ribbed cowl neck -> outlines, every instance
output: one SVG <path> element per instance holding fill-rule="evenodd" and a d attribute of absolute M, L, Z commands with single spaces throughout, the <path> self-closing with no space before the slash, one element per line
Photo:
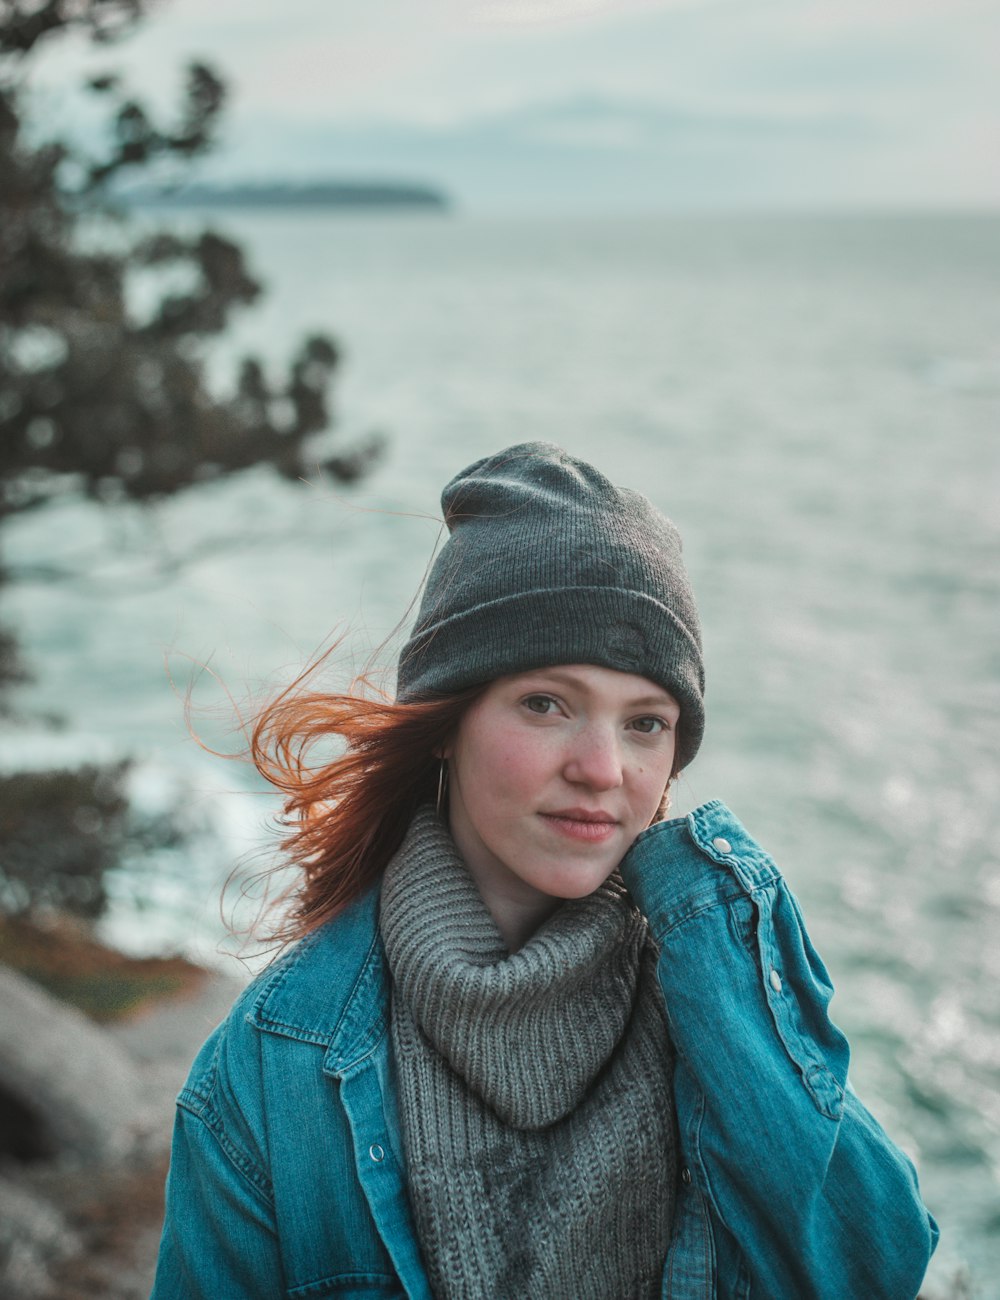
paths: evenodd
<path fill-rule="evenodd" d="M 647 925 L 615 875 L 587 897 L 563 902 L 520 950 L 510 953 L 447 829 L 429 806 L 419 811 L 383 880 L 380 924 L 395 991 L 430 1045 L 507 1126 L 531 1130 L 546 1128 L 575 1110 L 614 1053 L 632 1016 Z"/>

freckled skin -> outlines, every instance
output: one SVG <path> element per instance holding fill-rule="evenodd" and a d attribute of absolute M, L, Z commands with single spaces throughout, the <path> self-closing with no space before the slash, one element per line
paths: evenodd
<path fill-rule="evenodd" d="M 639 832 L 652 822 L 672 773 L 679 705 L 666 690 L 642 677 L 591 665 L 569 665 L 498 678 L 467 712 L 445 752 L 449 768 L 449 819 L 452 835 L 509 947 L 519 947 L 562 899 L 580 898 L 594 891 L 615 869 Z"/>

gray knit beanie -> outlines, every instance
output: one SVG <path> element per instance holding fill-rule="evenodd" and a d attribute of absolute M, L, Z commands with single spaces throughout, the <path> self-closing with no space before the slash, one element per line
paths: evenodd
<path fill-rule="evenodd" d="M 438 697 L 509 674 L 557 664 L 593 664 L 643 676 L 670 690 L 681 706 L 679 767 L 687 766 L 699 748 L 704 730 L 704 679 L 699 622 L 676 528 L 640 493 L 614 486 L 595 468 L 549 443 L 533 442 L 513 446 L 470 465 L 447 484 L 440 500 L 450 535 L 431 568 L 415 625 L 400 657 L 397 692 L 400 702 Z"/>

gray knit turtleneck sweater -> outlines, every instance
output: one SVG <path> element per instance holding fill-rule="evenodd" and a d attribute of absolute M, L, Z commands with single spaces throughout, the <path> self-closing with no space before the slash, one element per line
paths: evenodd
<path fill-rule="evenodd" d="M 672 1057 L 655 969 L 656 953 L 648 928 L 615 877 L 587 898 L 562 904 L 522 950 L 510 955 L 447 831 L 430 808 L 421 810 L 384 877 L 380 924 L 392 977 L 392 1033 L 410 1196 L 432 1289 L 438 1300 L 544 1297 L 548 1300 L 634 1300 L 658 1295 L 673 1215 L 676 1151 L 671 1085 Z"/>

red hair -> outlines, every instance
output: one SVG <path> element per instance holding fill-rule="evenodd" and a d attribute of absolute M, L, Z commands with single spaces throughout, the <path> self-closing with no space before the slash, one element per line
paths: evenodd
<path fill-rule="evenodd" d="M 253 726 L 249 753 L 260 774 L 285 795 L 281 823 L 291 828 L 282 842 L 286 855 L 300 870 L 299 880 L 276 901 L 290 906 L 271 936 L 281 944 L 303 937 L 339 913 L 375 883 L 400 845 L 419 804 L 435 799 L 439 780 L 439 753 L 454 733 L 464 712 L 489 684 L 478 685 L 435 700 L 400 704 L 362 694 L 357 683 L 350 693 L 296 693 L 301 678 L 262 711 Z M 342 737 L 347 747 L 339 757 L 312 765 L 315 747 L 333 736 Z"/>
<path fill-rule="evenodd" d="M 281 945 L 307 935 L 338 914 L 375 884 L 399 847 L 418 807 L 437 796 L 441 752 L 456 732 L 466 710 L 491 684 L 486 682 L 430 701 L 399 703 L 363 692 L 370 684 L 362 676 L 347 693 L 300 692 L 309 669 L 258 714 L 250 735 L 250 756 L 261 775 L 285 795 L 280 823 L 288 829 L 282 842 L 286 857 L 301 870 L 296 881 L 274 901 L 282 913 L 269 937 Z M 316 747 L 328 743 L 332 735 L 345 741 L 344 752 L 331 760 L 312 762 Z M 664 793 L 655 821 L 663 818 L 669 805 L 669 788 Z"/>

